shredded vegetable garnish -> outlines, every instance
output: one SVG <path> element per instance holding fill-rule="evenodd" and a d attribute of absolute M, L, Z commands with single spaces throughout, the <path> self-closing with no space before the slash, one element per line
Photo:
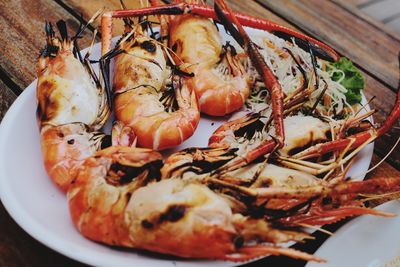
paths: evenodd
<path fill-rule="evenodd" d="M 317 59 L 316 71 L 319 79 L 318 88 L 316 88 L 316 79 L 313 68 L 311 56 L 309 52 L 304 50 L 297 45 L 293 39 L 291 43 L 270 33 L 266 33 L 261 36 L 254 36 L 253 41 L 261 48 L 260 51 L 264 57 L 267 64 L 272 70 L 282 86 L 284 93 L 288 96 L 295 95 L 302 90 L 307 90 L 308 94 L 308 100 L 304 103 L 303 107 L 309 109 L 314 108 L 321 115 L 336 117 L 347 117 L 355 112 L 353 105 L 360 102 L 361 98 L 360 90 L 364 88 L 364 82 L 361 74 L 348 59 L 342 58 L 338 63 L 330 63 L 320 59 Z M 254 87 L 246 105 L 251 110 L 258 109 L 259 103 L 266 103 L 267 92 L 263 83 L 258 81 L 256 71 L 248 60 L 244 60 L 244 65 L 254 79 Z M 304 77 L 305 73 L 308 80 L 308 85 Z"/>

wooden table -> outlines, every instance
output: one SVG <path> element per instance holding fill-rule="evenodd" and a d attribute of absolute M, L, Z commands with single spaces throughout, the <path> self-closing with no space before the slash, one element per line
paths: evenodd
<path fill-rule="evenodd" d="M 352 3 L 360 0 L 279 0 L 236 1 L 230 0 L 231 6 L 236 10 L 271 20 L 306 33 L 327 43 L 336 49 L 339 53 L 348 57 L 364 72 L 367 84 L 365 91 L 367 98 L 376 97 L 370 105 L 378 110 L 375 116 L 375 121 L 382 122 L 393 106 L 399 78 L 397 56 L 400 49 L 400 35 L 362 13 Z M 36 65 L 37 57 L 44 44 L 44 20 L 54 21 L 65 19 L 74 31 L 78 27 L 80 14 L 87 20 L 95 11 L 104 6 L 108 9 L 119 9 L 119 0 L 104 1 L 96 0 L 81 1 L 77 0 L 0 0 L 0 30 L 0 120 L 16 98 L 36 76 Z M 0 209 L 0 266 L 85 266 L 55 252 L 36 241 L 23 231 L 10 217 L 1 204 Z M 400 177 L 400 149 L 396 149 L 377 169 L 368 174 L 369 178 L 382 176 Z M 377 163 L 392 146 L 399 135 L 399 127 L 376 141 L 373 164 Z M 304 266 L 304 262 L 294 260 L 283 257 L 270 257 L 245 266 Z M 326 238 L 325 234 L 315 233 L 316 240 L 297 247 L 312 254 Z M 89 45 L 91 35 L 90 31 L 84 35 L 82 47 Z M 140 6 L 139 0 L 126 1 L 131 8 Z M 330 226 L 331 230 L 339 226 Z"/>

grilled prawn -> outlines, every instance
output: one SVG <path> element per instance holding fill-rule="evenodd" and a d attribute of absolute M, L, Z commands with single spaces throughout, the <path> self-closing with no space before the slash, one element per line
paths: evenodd
<path fill-rule="evenodd" d="M 362 207 L 362 202 L 358 197 L 359 193 L 379 193 L 400 190 L 400 179 L 379 179 L 363 182 L 342 181 L 338 183 L 324 182 L 308 174 L 299 175 L 299 170 L 287 172 L 280 167 L 272 166 L 262 173 L 252 182 L 251 174 L 258 165 L 222 176 L 215 176 L 207 174 L 219 160 L 217 155 L 220 149 L 191 150 L 186 154 L 182 152 L 177 153 L 178 161 L 167 160 L 162 171 L 164 180 L 159 181 L 162 158 L 159 153 L 148 149 L 123 147 L 112 147 L 99 151 L 85 161 L 68 193 L 69 206 L 73 222 L 82 234 L 90 239 L 112 245 L 142 249 L 189 258 L 202 258 L 244 261 L 267 255 L 285 255 L 306 260 L 323 261 L 322 259 L 291 249 L 277 246 L 288 241 L 300 241 L 309 237 L 297 227 L 304 224 L 320 225 L 359 214 L 392 215 Z M 192 170 L 187 162 L 181 160 L 192 157 Z M 168 177 L 164 176 L 166 167 L 173 170 Z M 205 171 L 202 177 L 197 177 L 201 171 L 201 167 Z M 170 166 L 171 162 L 180 163 Z"/>
<path fill-rule="evenodd" d="M 115 139 L 117 144 L 128 146 L 137 141 L 138 146 L 160 150 L 177 146 L 190 137 L 194 132 L 200 119 L 200 115 L 196 98 L 194 91 L 188 87 L 184 78 L 172 72 L 171 67 L 167 65 L 166 56 L 162 45 L 152 38 L 145 35 L 138 25 L 120 41 L 111 53 L 118 54 L 115 61 L 113 89 L 114 93 L 115 116 L 118 122 L 114 128 L 117 135 Z"/>
<path fill-rule="evenodd" d="M 46 23 L 47 44 L 41 54 L 38 62 L 37 107 L 37 118 L 40 129 L 41 146 L 45 167 L 52 180 L 65 192 L 76 174 L 76 170 L 86 157 L 91 155 L 100 148 L 105 135 L 97 131 L 103 126 L 110 113 L 105 92 L 91 66 L 88 59 L 89 53 L 82 59 L 75 44 L 77 39 L 84 29 L 83 27 L 74 38 L 69 39 L 66 25 L 64 21 L 59 21 L 57 25 L 61 34 L 61 39 L 56 36 L 50 23 Z"/>
<path fill-rule="evenodd" d="M 281 254 L 303 259 L 320 261 L 320 259 L 295 250 L 264 244 L 248 244 L 253 240 L 265 241 L 273 243 L 286 242 L 292 240 L 301 240 L 308 236 L 304 233 L 281 229 L 274 229 L 267 221 L 254 219 L 233 211 L 229 200 L 217 194 L 202 184 L 186 182 L 179 179 L 170 179 L 156 182 L 160 175 L 159 170 L 162 163 L 162 155 L 148 149 L 120 147 L 111 147 L 98 152 L 84 162 L 80 170 L 76 180 L 68 192 L 69 207 L 73 222 L 82 234 L 90 239 L 112 245 L 142 249 L 185 257 L 221 259 L 236 261 L 242 261 L 269 254 Z"/>
<path fill-rule="evenodd" d="M 366 181 L 350 181 L 344 179 L 346 173 L 342 173 L 334 179 L 328 181 L 320 179 L 313 175 L 305 172 L 291 169 L 264 162 L 258 163 L 254 162 L 227 172 L 223 167 L 241 156 L 235 154 L 237 149 L 217 148 L 190 148 L 176 153 L 167 158 L 161 171 L 162 179 L 181 179 L 188 183 L 192 182 L 204 184 L 220 195 L 231 200 L 234 204 L 232 208 L 245 214 L 263 218 L 268 221 L 279 221 L 283 227 L 306 225 L 323 225 L 339 221 L 348 217 L 366 214 L 389 216 L 393 215 L 367 208 L 363 205 L 367 199 L 360 194 L 384 194 L 388 192 L 397 192 L 400 187 L 400 179 L 396 178 L 384 179 L 374 179 Z"/>
<path fill-rule="evenodd" d="M 198 99 L 201 112 L 209 115 L 218 116 L 223 116 L 241 108 L 248 97 L 250 92 L 250 80 L 233 47 L 229 45 L 223 46 L 219 31 L 211 19 L 195 15 L 187 14 L 186 15 L 167 17 L 167 25 L 162 25 L 162 27 L 167 27 L 169 47 L 176 53 L 176 62 L 182 62 L 182 67 L 188 72 L 192 72 L 195 76 L 188 79 L 189 86 L 195 91 Z"/>

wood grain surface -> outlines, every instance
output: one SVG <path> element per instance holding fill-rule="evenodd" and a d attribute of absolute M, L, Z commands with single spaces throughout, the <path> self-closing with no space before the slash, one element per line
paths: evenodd
<path fill-rule="evenodd" d="M 362 5 L 356 5 L 350 1 L 346 0 L 330 0 L 333 2 L 349 12 L 355 16 L 366 21 L 370 26 L 375 28 L 379 31 L 381 31 L 388 35 L 397 40 L 400 40 L 400 35 L 399 31 L 396 31 L 386 25 L 382 22 L 375 19 L 370 15 L 364 12 L 363 11 L 363 10 L 359 7 L 364 5 L 360 4 Z M 379 0 L 373 0 L 376 1 L 381 1 Z"/>
<path fill-rule="evenodd" d="M 385 84 L 389 85 L 394 91 L 397 87 L 398 81 L 398 66 L 397 57 L 400 47 L 400 42 L 388 35 L 383 31 L 373 28 L 369 23 L 338 5 L 331 1 L 311 0 L 285 0 L 279 1 L 257 0 L 265 7 L 269 9 L 292 22 L 307 32 L 318 37 L 335 48 L 339 52 L 348 57 L 367 72 L 371 74 Z"/>
<path fill-rule="evenodd" d="M 3 81 L 0 80 L 0 122 L 9 108 L 16 98 L 16 95 L 5 85 Z"/>
<path fill-rule="evenodd" d="M 261 0 L 241 1 L 229 0 L 232 8 L 241 12 L 268 19 L 289 27 L 300 30 L 330 44 L 343 55 L 353 60 L 364 72 L 367 85 L 365 91 L 367 98 L 376 97 L 370 106 L 378 110 L 374 117 L 376 122 L 383 122 L 389 113 L 394 102 L 398 79 L 397 53 L 400 48 L 400 38 L 398 34 L 362 13 L 355 7 L 366 4 L 369 0 L 289 0 L 277 1 Z M 73 31 L 78 27 L 81 13 L 86 21 L 94 12 L 103 7 L 107 10 L 120 8 L 119 0 L 88 0 L 84 1 L 74 0 L 39 0 L 35 1 L 21 0 L 0 0 L 0 26 L 2 30 L 0 34 L 1 45 L 0 50 L 0 120 L 16 97 L 36 76 L 36 61 L 40 50 L 44 44 L 44 20 L 55 21 L 65 18 Z M 11 218 L 0 203 L 0 266 L 86 266 L 61 255 L 44 246 L 25 233 Z M 396 149 L 392 155 L 376 169 L 367 175 L 367 178 L 384 177 L 400 177 L 400 149 Z M 376 141 L 372 166 L 379 162 L 400 135 L 400 128 L 394 128 L 390 133 Z M 245 265 L 246 267 L 267 266 L 305 266 L 304 262 L 282 257 L 272 257 Z M 328 236 L 317 231 L 314 241 L 296 245 L 300 249 L 313 253 Z M 81 48 L 86 47 L 92 38 L 89 30 L 83 38 Z M 126 1 L 129 8 L 140 7 L 139 0 Z M 115 35 L 122 33 L 122 21 L 115 23 Z M 330 231 L 341 226 L 337 225 L 327 226 Z M 372 204 L 378 206 L 380 200 Z"/>

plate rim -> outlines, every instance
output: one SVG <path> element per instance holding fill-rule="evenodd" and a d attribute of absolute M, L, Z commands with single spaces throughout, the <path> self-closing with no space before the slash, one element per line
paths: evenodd
<path fill-rule="evenodd" d="M 336 231 L 334 236 L 331 236 L 321 244 L 321 245 L 313 254 L 319 257 L 324 257 L 329 262 L 329 258 L 326 258 L 327 250 L 326 246 L 333 246 L 328 244 L 329 240 L 335 239 L 333 242 L 336 242 L 336 239 L 340 237 L 339 235 L 342 235 L 348 231 L 352 227 L 356 224 L 364 223 L 364 224 L 369 222 L 372 220 L 389 220 L 396 219 L 400 221 L 400 214 L 396 214 L 398 215 L 394 218 L 389 218 L 378 216 L 358 216 L 343 225 Z M 393 212 L 392 209 L 400 209 L 400 199 L 394 199 L 381 204 L 373 208 L 379 210 L 389 212 Z M 304 267 L 316 267 L 318 264 L 314 262 L 308 262 Z M 379 264 L 380 265 L 365 265 L 368 266 L 379 266 L 383 267 L 387 265 L 384 262 L 383 265 Z M 387 266 L 392 266 L 391 264 Z M 398 248 L 400 249 L 400 245 Z M 323 267 L 323 265 L 320 266 Z M 400 258 L 400 253 L 399 256 Z"/>

